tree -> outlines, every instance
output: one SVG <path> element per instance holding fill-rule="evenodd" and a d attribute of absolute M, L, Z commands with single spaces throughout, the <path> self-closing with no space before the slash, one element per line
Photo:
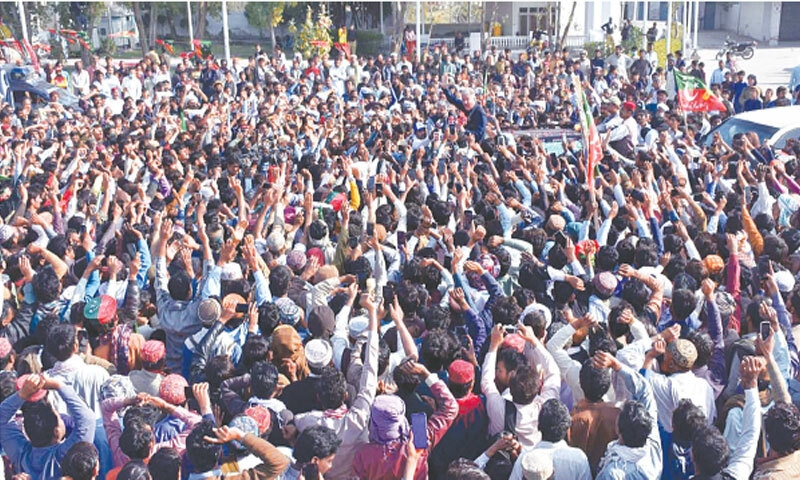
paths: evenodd
<path fill-rule="evenodd" d="M 332 22 L 328 14 L 324 4 L 321 4 L 316 23 L 314 20 L 313 10 L 308 6 L 305 22 L 302 25 L 297 35 L 295 43 L 295 51 L 301 52 L 306 58 L 310 58 L 315 55 L 321 55 L 329 52 L 332 45 L 330 30 L 332 26 Z M 291 30 L 297 31 L 297 27 L 293 23 L 290 27 Z"/>
<path fill-rule="evenodd" d="M 150 50 L 148 34 L 147 30 L 145 28 L 144 16 L 143 12 L 144 8 L 149 8 L 149 2 L 129 2 L 134 14 L 134 18 L 138 32 L 141 51 L 143 56 Z"/>
<path fill-rule="evenodd" d="M 403 33 L 405 25 L 406 6 L 406 2 L 400 1 L 399 0 L 393 3 L 394 8 L 393 17 L 394 15 L 393 36 L 394 47 L 393 51 L 399 54 L 403 41 Z"/>
<path fill-rule="evenodd" d="M 208 16 L 218 19 L 221 18 L 221 2 L 199 1 L 201 2 L 193 2 L 193 15 L 196 19 L 194 31 L 195 38 L 201 40 L 205 38 L 207 34 L 206 30 L 207 26 L 207 20 Z"/>
<path fill-rule="evenodd" d="M 298 2 L 269 3 L 253 2 L 248 2 L 244 12 L 249 24 L 257 28 L 261 31 L 266 28 L 270 29 L 271 40 L 273 48 L 277 44 L 275 30 L 284 20 L 284 14 L 286 7 L 291 7 Z"/>
<path fill-rule="evenodd" d="M 573 1 L 569 16 L 562 35 L 558 43 L 559 47 L 565 46 L 565 42 L 572 24 L 577 5 L 577 1 Z"/>

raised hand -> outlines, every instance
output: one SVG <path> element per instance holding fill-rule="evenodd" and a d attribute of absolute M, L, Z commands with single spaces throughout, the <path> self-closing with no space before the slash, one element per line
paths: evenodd
<path fill-rule="evenodd" d="M 46 383 L 46 380 L 44 376 L 37 374 L 32 374 L 27 377 L 18 393 L 19 397 L 26 401 L 30 400 L 35 394 L 45 387 Z"/>
<path fill-rule="evenodd" d="M 661 356 L 665 353 L 666 349 L 667 342 L 662 339 L 657 339 L 652 343 L 652 347 L 647 353 L 648 356 L 655 357 Z"/>
<path fill-rule="evenodd" d="M 766 368 L 766 361 L 764 358 L 755 356 L 747 356 L 742 359 L 740 366 L 740 376 L 742 387 L 748 389 L 757 387 L 757 381 L 760 375 Z"/>
<path fill-rule="evenodd" d="M 670 327 L 662 332 L 661 335 L 663 339 L 667 344 L 671 343 L 680 337 L 681 328 L 679 324 L 675 324 Z"/>
<path fill-rule="evenodd" d="M 212 430 L 214 431 L 215 437 L 204 436 L 204 441 L 215 444 L 222 444 L 234 441 L 240 441 L 244 439 L 245 433 L 241 430 L 235 427 L 223 426 Z"/>
<path fill-rule="evenodd" d="M 592 364 L 594 367 L 599 369 L 604 368 L 612 368 L 613 370 L 618 371 L 621 369 L 621 364 L 617 358 L 613 355 L 606 351 L 598 350 L 592 358 Z"/>

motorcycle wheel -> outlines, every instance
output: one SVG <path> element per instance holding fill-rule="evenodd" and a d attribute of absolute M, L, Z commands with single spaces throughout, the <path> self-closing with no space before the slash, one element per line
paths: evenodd
<path fill-rule="evenodd" d="M 747 60 L 751 59 L 754 55 L 754 50 L 752 47 L 748 47 L 743 50 L 742 54 L 742 58 L 746 60 Z"/>
<path fill-rule="evenodd" d="M 725 56 L 725 51 L 726 50 L 722 49 L 718 51 L 716 55 L 716 61 L 723 60 Z"/>

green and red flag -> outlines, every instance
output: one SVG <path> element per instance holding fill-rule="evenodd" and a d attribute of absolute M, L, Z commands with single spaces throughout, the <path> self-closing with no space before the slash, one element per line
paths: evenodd
<path fill-rule="evenodd" d="M 594 172 L 597 165 L 601 162 L 603 155 L 602 150 L 602 143 L 591 112 L 585 92 L 579 88 L 577 94 L 579 95 L 578 100 L 580 102 L 579 115 L 581 130 L 585 147 L 587 166 L 587 184 L 592 188 L 594 181 Z"/>
<path fill-rule="evenodd" d="M 674 70 L 677 98 L 681 109 L 686 112 L 715 111 L 726 111 L 727 109 L 723 102 L 710 91 L 704 82 L 697 77 Z"/>

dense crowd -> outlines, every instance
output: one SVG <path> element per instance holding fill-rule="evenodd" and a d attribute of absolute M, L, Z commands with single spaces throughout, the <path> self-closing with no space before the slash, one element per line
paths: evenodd
<path fill-rule="evenodd" d="M 787 479 L 800 477 L 800 387 L 793 324 L 800 319 L 800 195 L 800 142 L 791 139 L 777 149 L 750 132 L 699 139 L 733 112 L 791 104 L 791 92 L 779 87 L 774 98 L 725 61 L 707 78 L 703 64 L 675 53 L 661 66 L 651 47 L 630 56 L 619 47 L 611 54 L 559 51 L 453 53 L 435 46 L 421 60 L 390 55 L 301 57 L 258 49 L 248 60 L 173 61 L 152 52 L 136 63 L 96 57 L 86 66 L 44 65 L 39 75 L 79 97 L 79 107 L 64 107 L 57 89 L 46 104 L 26 98 L 0 109 L 0 199 L 3 299 L 0 322 L 0 435 L 6 478 L 91 480 L 310 479 Z M 726 103 L 727 112 L 683 113 L 676 101 L 675 70 L 704 78 Z M 602 141 L 603 159 L 589 173 L 577 125 L 582 85 Z M 562 141 L 542 141 L 547 131 L 563 131 Z"/>

